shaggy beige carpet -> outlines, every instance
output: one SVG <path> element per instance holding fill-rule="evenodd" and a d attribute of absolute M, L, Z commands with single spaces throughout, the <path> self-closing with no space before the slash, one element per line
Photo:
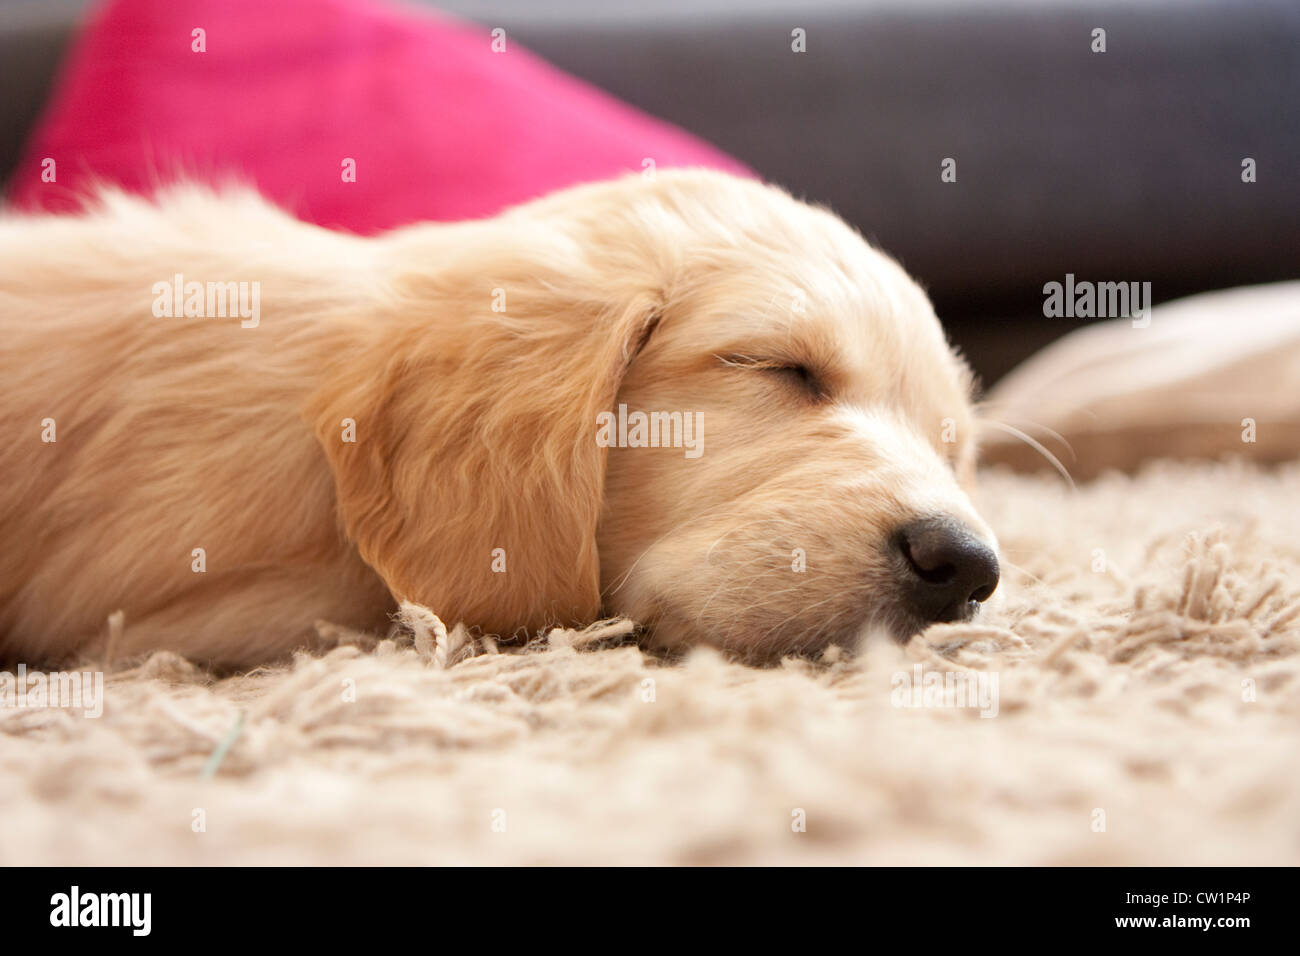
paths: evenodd
<path fill-rule="evenodd" d="M 623 628 L 553 634 L 549 647 L 497 652 L 411 608 L 404 634 L 369 647 L 347 646 L 246 675 L 219 680 L 166 653 L 108 674 L 103 717 L 93 720 L 58 710 L 0 709 L 0 863 L 1024 863 L 1297 864 L 1300 858 L 1300 540 L 1300 466 L 1156 464 L 1134 478 L 1111 475 L 1072 492 L 1057 479 L 987 472 L 978 495 L 1013 567 L 980 624 L 937 627 L 903 647 L 869 640 L 860 654 L 757 670 L 724 662 L 710 651 L 671 665 L 610 642 Z M 893 679 L 920 664 L 924 673 L 970 670 L 998 676 L 997 715 L 984 719 L 973 709 L 896 707 Z"/>

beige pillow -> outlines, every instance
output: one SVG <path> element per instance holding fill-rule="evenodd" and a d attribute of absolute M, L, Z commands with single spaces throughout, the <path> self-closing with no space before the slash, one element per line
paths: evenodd
<path fill-rule="evenodd" d="M 1147 327 L 1136 327 L 1133 319 L 1112 320 L 1075 331 L 1022 363 L 991 390 L 982 406 L 989 427 L 983 441 L 984 461 L 1007 464 L 1023 470 L 1050 467 L 1040 454 L 1005 428 L 1021 431 L 1053 453 L 1076 479 L 1091 477 L 1110 467 L 1130 471 L 1149 458 L 1220 457 L 1232 453 L 1272 463 L 1300 456 L 1300 281 L 1213 292 L 1153 307 Z"/>

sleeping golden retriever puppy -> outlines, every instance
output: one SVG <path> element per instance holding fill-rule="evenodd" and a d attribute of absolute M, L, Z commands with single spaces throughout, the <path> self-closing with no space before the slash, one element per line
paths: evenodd
<path fill-rule="evenodd" d="M 399 599 L 423 603 L 442 617 L 504 636 L 621 613 L 643 623 L 662 646 L 706 641 L 751 658 L 845 642 L 872 625 L 905 637 L 932 622 L 967 618 L 997 584 L 996 542 L 960 487 L 974 456 L 969 373 L 948 346 L 926 297 L 901 269 L 832 215 L 758 183 L 701 170 L 575 187 L 480 222 L 417 225 L 367 239 L 305 225 L 250 194 L 173 187 L 153 202 L 109 192 L 85 215 L 0 219 L 0 382 L 4 411 L 0 485 L 0 658 L 40 661 L 102 650 L 108 614 L 126 613 L 118 654 L 165 648 L 224 665 L 246 665 L 309 643 L 317 620 L 380 630 Z"/>

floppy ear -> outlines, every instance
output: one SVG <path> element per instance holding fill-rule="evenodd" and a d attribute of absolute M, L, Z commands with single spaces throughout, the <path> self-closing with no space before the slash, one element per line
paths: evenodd
<path fill-rule="evenodd" d="M 613 407 L 625 369 L 660 306 L 645 285 L 599 288 L 573 278 L 584 270 L 554 266 L 543 271 L 517 241 L 514 254 L 494 242 L 492 248 L 445 253 L 435 273 L 427 264 L 394 277 L 392 304 L 366 325 L 310 403 L 308 414 L 330 465 L 344 532 L 397 598 L 425 604 L 441 616 L 509 636 L 519 628 L 590 622 L 600 613 L 600 573 L 595 534 L 602 504 L 606 451 L 596 443 L 596 415 Z M 347 440 L 345 419 L 355 423 L 355 440 Z"/>

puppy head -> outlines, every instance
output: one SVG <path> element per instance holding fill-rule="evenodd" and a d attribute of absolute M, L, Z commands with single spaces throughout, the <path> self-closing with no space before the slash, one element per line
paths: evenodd
<path fill-rule="evenodd" d="M 948 348 L 929 302 L 901 269 L 832 215 L 765 186 L 716 173 L 684 170 L 569 189 L 482 223 L 411 228 L 382 239 L 374 260 L 384 264 L 383 290 L 309 407 L 333 474 L 344 531 L 396 595 L 497 633 L 591 620 L 605 610 L 650 624 L 661 644 L 708 641 L 755 658 L 847 640 L 872 623 L 906 636 L 930 621 L 964 618 L 996 585 L 995 541 L 958 484 L 974 467 L 969 374 Z M 338 442 L 338 422 L 356 422 L 356 442 Z"/>
<path fill-rule="evenodd" d="M 661 175 L 660 200 L 681 212 L 685 227 L 661 241 L 671 244 L 672 260 L 658 322 L 624 375 L 618 394 L 617 444 L 609 452 L 598 540 L 604 601 L 610 609 L 650 624 L 661 644 L 708 641 L 755 658 L 849 640 L 873 624 L 904 638 L 934 621 L 966 619 L 997 584 L 996 543 L 960 485 L 972 475 L 974 450 L 970 373 L 949 348 L 926 297 L 895 262 L 873 249 L 837 218 L 766 186 L 705 174 Z M 683 441 L 675 441 L 679 412 Z"/>

